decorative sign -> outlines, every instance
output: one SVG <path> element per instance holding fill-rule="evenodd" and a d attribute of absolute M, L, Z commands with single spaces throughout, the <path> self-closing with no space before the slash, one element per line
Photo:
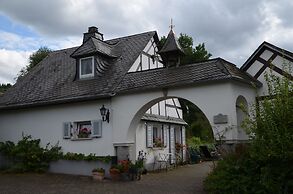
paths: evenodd
<path fill-rule="evenodd" d="M 213 117 L 214 123 L 215 124 L 224 124 L 228 123 L 228 116 L 226 115 L 224 115 L 220 113 L 221 114 L 216 115 Z"/>

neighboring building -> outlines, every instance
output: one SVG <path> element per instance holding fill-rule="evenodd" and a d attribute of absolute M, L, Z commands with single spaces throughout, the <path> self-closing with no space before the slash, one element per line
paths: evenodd
<path fill-rule="evenodd" d="M 18 141 L 23 134 L 29 134 L 36 138 L 40 138 L 44 144 L 49 142 L 53 144 L 58 142 L 65 152 L 71 152 L 88 154 L 93 153 L 100 156 L 112 155 L 124 160 L 128 157 L 133 161 L 141 150 L 147 151 L 147 164 L 150 169 L 155 157 L 158 153 L 171 153 L 170 160 L 175 161 L 175 143 L 185 145 L 185 121 L 183 120 L 181 106 L 177 98 L 188 100 L 200 108 L 211 124 L 215 138 L 231 144 L 249 140 L 248 136 L 239 125 L 245 116 L 239 106 L 241 104 L 249 105 L 255 101 L 256 94 L 255 90 L 261 93 L 266 90 L 263 79 L 259 79 L 262 74 L 264 67 L 256 68 L 258 61 L 267 63 L 273 56 L 269 52 L 275 53 L 284 58 L 289 62 L 293 61 L 291 52 L 285 51 L 283 56 L 280 49 L 267 43 L 263 44 L 244 65 L 240 70 L 233 64 L 220 58 L 213 59 L 193 64 L 180 65 L 180 58 L 184 53 L 178 42 L 172 28 L 162 49 L 158 49 L 157 45 L 159 40 L 156 31 L 143 33 L 105 41 L 96 27 L 91 27 L 84 35 L 82 46 L 55 51 L 51 53 L 39 64 L 20 80 L 0 98 L 0 141 Z M 179 154 L 184 160 L 186 152 L 183 148 Z M 259 68 L 262 72 L 258 74 Z M 279 61 L 278 57 L 274 58 Z M 100 112 L 104 113 L 103 117 Z"/>

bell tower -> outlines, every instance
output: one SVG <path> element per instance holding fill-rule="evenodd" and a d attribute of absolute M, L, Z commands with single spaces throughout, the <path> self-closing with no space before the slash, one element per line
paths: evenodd
<path fill-rule="evenodd" d="M 173 30 L 174 27 L 172 19 L 171 20 L 170 31 L 167 37 L 166 41 L 163 46 L 158 52 L 161 56 L 165 65 L 168 67 L 172 67 L 174 66 L 178 67 L 180 64 L 180 58 L 185 54 L 177 39 Z"/>

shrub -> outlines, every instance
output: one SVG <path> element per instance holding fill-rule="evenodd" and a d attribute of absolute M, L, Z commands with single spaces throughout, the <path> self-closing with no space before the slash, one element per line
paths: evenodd
<path fill-rule="evenodd" d="M 0 152 L 6 156 L 12 161 L 12 165 L 8 169 L 9 171 L 24 172 L 42 172 L 47 170 L 49 166 L 49 162 L 54 160 L 58 160 L 62 154 L 61 151 L 61 147 L 57 146 L 59 145 L 51 146 L 48 143 L 44 149 L 40 145 L 40 139 L 34 139 L 29 135 L 24 135 L 20 141 L 16 144 L 10 141 L 0 143 Z"/>
<path fill-rule="evenodd" d="M 249 149 L 240 155 L 234 154 L 230 155 L 223 160 L 219 162 L 217 166 L 205 181 L 205 186 L 206 190 L 213 194 L 223 193 L 228 194 L 236 193 L 281 194 L 293 193 L 293 115 L 293 83 L 290 79 L 284 78 L 279 78 L 273 75 L 266 75 L 269 91 L 269 95 L 261 100 L 254 106 L 254 110 L 250 119 L 246 121 L 245 126 L 251 135 L 251 144 Z"/>

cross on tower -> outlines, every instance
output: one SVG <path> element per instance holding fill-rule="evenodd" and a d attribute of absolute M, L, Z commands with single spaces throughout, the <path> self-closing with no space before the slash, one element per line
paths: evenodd
<path fill-rule="evenodd" d="M 169 26 L 171 30 L 176 26 L 174 25 L 173 24 L 173 19 L 171 17 L 171 22 L 170 26 Z"/>

